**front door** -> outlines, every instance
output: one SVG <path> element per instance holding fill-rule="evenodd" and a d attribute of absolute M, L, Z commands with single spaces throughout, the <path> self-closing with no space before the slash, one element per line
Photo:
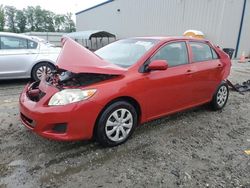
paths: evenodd
<path fill-rule="evenodd" d="M 150 61 L 157 60 L 166 60 L 168 63 L 168 69 L 163 71 L 151 71 L 145 75 L 145 82 L 147 86 L 144 92 L 147 102 L 147 113 L 148 119 L 152 119 L 171 113 L 175 112 L 188 107 L 190 103 L 191 90 L 190 83 L 192 79 L 192 71 L 189 62 L 188 54 L 187 45 L 185 41 L 178 42 L 169 43 L 162 47 L 151 57 Z"/>

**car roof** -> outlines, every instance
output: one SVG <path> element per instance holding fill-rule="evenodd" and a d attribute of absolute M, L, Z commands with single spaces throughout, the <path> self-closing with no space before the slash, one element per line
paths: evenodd
<path fill-rule="evenodd" d="M 6 36 L 19 37 L 31 40 L 35 41 L 36 40 L 32 39 L 32 37 L 22 34 L 13 33 L 9 32 L 0 32 L 0 36 Z"/>
<path fill-rule="evenodd" d="M 157 40 L 165 42 L 175 40 L 188 40 L 197 41 L 201 41 L 208 42 L 208 40 L 204 39 L 190 37 L 176 36 L 151 36 L 147 37 L 134 37 L 130 39 L 142 39 L 146 40 L 149 39 L 153 40 Z"/>

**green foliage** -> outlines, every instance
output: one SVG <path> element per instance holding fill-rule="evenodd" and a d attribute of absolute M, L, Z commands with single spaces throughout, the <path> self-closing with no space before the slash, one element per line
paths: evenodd
<path fill-rule="evenodd" d="M 28 31 L 35 31 L 35 25 L 34 27 L 35 19 L 35 8 L 31 6 L 28 6 L 25 10 L 25 15 L 27 19 L 27 23 L 26 28 Z"/>
<path fill-rule="evenodd" d="M 16 15 L 16 20 L 18 31 L 19 32 L 23 33 L 24 32 L 25 32 L 27 21 L 26 17 L 24 13 L 24 10 L 20 11 L 22 10 L 17 10 Z"/>
<path fill-rule="evenodd" d="M 42 9 L 39 5 L 35 7 L 29 6 L 23 10 L 19 10 L 12 6 L 8 6 L 2 7 L 4 6 L 0 5 L 0 31 L 7 30 L 7 31 L 16 32 L 25 32 L 29 31 L 46 32 L 70 32 L 75 31 L 75 24 L 72 19 L 72 13 L 67 13 L 66 15 L 62 14 L 56 14 L 50 11 Z"/>
<path fill-rule="evenodd" d="M 67 13 L 65 17 L 65 23 L 64 21 L 65 25 L 65 31 L 68 32 L 72 32 L 76 31 L 75 26 L 75 24 L 72 19 L 72 13 Z"/>
<path fill-rule="evenodd" d="M 16 28 L 16 24 L 15 20 L 16 14 L 17 11 L 15 7 L 11 6 L 5 6 L 5 12 L 7 24 L 9 31 L 13 32 L 17 32 Z"/>
<path fill-rule="evenodd" d="M 1 4 L 0 6 L 0 31 L 3 31 L 4 30 L 5 22 L 5 13 L 4 8 Z"/>
<path fill-rule="evenodd" d="M 58 33 L 59 31 L 64 29 L 63 26 L 63 25 L 65 22 L 65 15 L 59 14 L 57 16 L 56 14 L 54 18 L 55 24 L 55 29 Z"/>

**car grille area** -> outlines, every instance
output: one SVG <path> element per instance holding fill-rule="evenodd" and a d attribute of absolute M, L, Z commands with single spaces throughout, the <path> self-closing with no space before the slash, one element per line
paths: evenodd
<path fill-rule="evenodd" d="M 39 83 L 41 82 L 35 82 L 31 84 L 28 89 L 27 93 L 26 93 L 28 98 L 33 101 L 36 102 L 40 101 L 45 95 L 46 94 L 39 89 Z"/>

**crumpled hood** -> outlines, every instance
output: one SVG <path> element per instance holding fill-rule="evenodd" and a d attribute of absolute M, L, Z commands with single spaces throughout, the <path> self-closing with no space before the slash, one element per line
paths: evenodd
<path fill-rule="evenodd" d="M 63 47 L 59 56 L 57 60 L 57 66 L 61 69 L 67 70 L 74 73 L 92 73 L 105 74 L 120 75 L 125 73 L 126 69 L 120 67 L 114 64 L 105 61 L 89 50 L 79 44 L 73 40 L 65 36 L 62 40 Z"/>

